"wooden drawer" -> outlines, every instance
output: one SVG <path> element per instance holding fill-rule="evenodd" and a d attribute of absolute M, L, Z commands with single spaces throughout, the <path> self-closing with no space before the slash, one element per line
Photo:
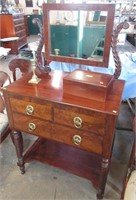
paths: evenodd
<path fill-rule="evenodd" d="M 27 116 L 15 113 L 13 113 L 13 117 L 14 129 L 33 134 L 39 136 L 43 137 L 73 146 L 79 148 L 100 154 L 102 153 L 102 137 L 92 133 L 79 130 L 63 126 L 56 124 L 54 124 L 48 121 L 41 120 L 37 118 Z M 31 127 L 32 129 L 29 128 Z"/>
<path fill-rule="evenodd" d="M 51 122 L 42 120 L 37 118 L 24 115 L 16 113 L 13 113 L 13 123 L 14 129 L 25 132 L 31 133 L 31 134 L 47 138 L 51 138 L 52 127 L 52 123 Z"/>
<path fill-rule="evenodd" d="M 24 15 L 22 14 L 18 14 L 20 15 L 13 15 L 13 19 L 16 20 L 24 19 Z"/>
<path fill-rule="evenodd" d="M 52 121 L 52 107 L 50 103 L 45 103 L 44 101 L 44 104 L 39 104 L 32 102 L 21 100 L 20 99 L 10 98 L 10 100 L 12 111 L 13 112 L 21 113 L 26 115 L 30 115 L 36 117 L 41 118 Z"/>
<path fill-rule="evenodd" d="M 90 132 L 84 131 L 78 129 L 72 128 L 69 127 L 56 124 L 55 125 L 54 123 L 53 128 L 52 138 L 57 141 L 74 146 L 75 147 L 79 148 L 92 152 L 99 154 L 103 153 L 102 152 L 102 136 L 97 136 L 99 135 Z"/>
<path fill-rule="evenodd" d="M 67 107 L 67 109 L 61 109 L 61 107 L 59 108 L 55 108 L 54 111 L 54 122 L 57 123 L 69 126 L 78 129 L 86 131 L 90 131 L 94 133 L 102 135 L 105 133 L 106 115 L 101 113 L 94 112 L 94 111 L 73 108 L 75 109 L 72 112 L 72 106 L 71 108 Z M 78 122 L 79 120 L 79 124 Z"/>
<path fill-rule="evenodd" d="M 24 23 L 24 18 L 20 18 L 22 19 L 14 19 L 14 24 L 15 26 L 20 24 Z"/>
<path fill-rule="evenodd" d="M 21 30 L 17 32 L 16 33 L 17 38 L 18 37 L 22 37 L 25 36 L 26 32 L 25 34 L 25 29 L 24 29 L 22 30 Z"/>
<path fill-rule="evenodd" d="M 22 23 L 16 26 L 15 27 L 15 31 L 17 32 L 22 30 L 25 29 L 24 23 Z"/>

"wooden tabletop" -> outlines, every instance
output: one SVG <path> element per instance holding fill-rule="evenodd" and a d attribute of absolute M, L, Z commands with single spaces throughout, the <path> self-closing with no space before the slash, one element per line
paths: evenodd
<path fill-rule="evenodd" d="M 14 93 L 18 95 L 18 97 L 24 95 L 22 96 L 29 97 L 34 97 L 35 99 L 39 99 L 64 104 L 71 105 L 75 106 L 76 105 L 83 108 L 87 108 L 91 110 L 97 111 L 114 115 L 118 115 L 123 90 L 124 86 L 124 81 L 122 80 L 115 80 L 113 81 L 113 85 L 108 93 L 105 101 L 103 101 L 95 100 L 88 98 L 88 96 L 86 93 L 86 97 L 83 98 L 75 95 L 63 95 L 63 79 L 67 74 L 68 76 L 68 72 L 64 72 L 55 70 L 53 72 L 53 70 L 48 74 L 42 74 L 39 76 L 42 80 L 37 84 L 32 84 L 27 82 L 32 78 L 32 74 L 29 74 L 25 76 L 14 82 L 8 86 L 6 88 L 5 92 L 8 91 L 14 94 Z M 71 89 L 73 88 L 68 88 Z"/>

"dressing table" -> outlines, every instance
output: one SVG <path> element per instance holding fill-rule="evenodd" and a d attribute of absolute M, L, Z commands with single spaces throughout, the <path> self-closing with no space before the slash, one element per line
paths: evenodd
<path fill-rule="evenodd" d="M 26 75 L 5 88 L 3 90 L 9 121 L 10 128 L 12 129 L 12 134 L 16 150 L 18 161 L 18 165 L 23 175 L 25 172 L 25 163 L 35 160 L 54 166 L 90 180 L 97 191 L 97 199 L 102 199 L 104 194 L 105 187 L 109 169 L 114 138 L 114 134 L 116 121 L 119 111 L 124 84 L 124 81 L 115 79 L 115 76 L 91 72 L 87 72 L 83 70 L 77 70 L 71 73 L 54 70 L 50 71 L 48 67 L 44 66 L 38 76 L 42 80 L 37 84 L 33 84 L 28 81 L 32 78 L 32 73 Z M 47 38 L 49 33 L 45 32 L 49 26 L 48 22 L 49 19 L 48 10 L 58 10 L 74 8 L 75 9 L 88 9 L 90 6 L 80 5 L 43 4 L 44 28 L 44 32 Z M 27 152 L 23 153 L 23 140 L 21 132 L 38 136 L 38 138 L 34 144 L 29 148 Z M 66 57 L 51 55 L 46 55 L 51 52 L 48 48 L 51 46 L 45 40 L 45 53 L 47 58 L 62 59 L 66 62 Z M 76 58 L 69 58 L 69 62 L 76 63 Z M 89 8 L 96 9 L 102 8 L 96 5 Z M 114 8 L 110 4 L 103 9 Z M 110 46 L 106 37 L 107 48 L 111 47 Z M 106 62 L 108 58 L 107 57 L 102 60 Z M 106 49 L 104 55 L 108 53 Z M 96 63 L 96 59 L 91 61 Z M 40 64 L 39 69 L 43 67 Z M 98 66 L 102 64 L 98 62 Z M 71 93 L 70 91 L 76 91 Z"/>

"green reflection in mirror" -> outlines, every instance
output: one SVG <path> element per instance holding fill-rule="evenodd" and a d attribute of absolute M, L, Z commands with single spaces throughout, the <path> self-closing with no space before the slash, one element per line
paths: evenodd
<path fill-rule="evenodd" d="M 107 15 L 107 11 L 71 11 L 65 10 L 61 11 L 56 10 L 52 10 L 49 12 L 50 36 L 50 43 L 51 41 L 50 47 L 51 45 L 50 54 L 53 55 L 58 56 L 73 57 L 94 60 L 99 60 L 99 62 L 102 62 L 103 60 L 104 46 L 106 30 Z"/>

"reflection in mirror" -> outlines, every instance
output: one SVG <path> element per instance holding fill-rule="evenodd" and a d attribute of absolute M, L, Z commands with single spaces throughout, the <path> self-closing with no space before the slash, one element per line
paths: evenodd
<path fill-rule="evenodd" d="M 49 12 L 49 16 L 50 32 L 51 38 L 50 42 L 51 50 L 50 54 L 64 56 L 81 58 L 90 59 L 94 59 L 92 58 L 99 59 L 100 62 L 101 61 L 103 60 L 104 42 L 105 40 L 106 26 L 107 12 L 101 11 L 75 11 L 66 10 L 62 11 L 57 10 L 53 11 L 52 10 Z"/>
<path fill-rule="evenodd" d="M 53 60 L 62 62 L 66 62 L 80 64 L 96 66 L 103 67 L 108 67 L 108 63 L 111 41 L 112 33 L 114 17 L 115 5 L 113 4 L 44 4 L 43 7 L 44 24 L 45 46 L 45 58 L 49 60 Z"/>

